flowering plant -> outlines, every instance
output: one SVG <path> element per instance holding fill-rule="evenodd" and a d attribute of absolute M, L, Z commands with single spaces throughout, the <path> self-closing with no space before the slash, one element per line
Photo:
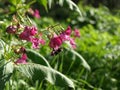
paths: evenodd
<path fill-rule="evenodd" d="M 41 54 L 38 52 L 45 46 L 49 47 L 50 50 L 49 55 L 54 57 L 60 54 L 60 53 L 64 53 L 63 50 L 64 48 L 69 49 L 66 43 L 68 43 L 74 50 L 77 46 L 74 40 L 78 37 L 79 39 L 80 35 L 79 30 L 75 29 L 74 32 L 69 25 L 65 30 L 60 24 L 58 24 L 49 26 L 44 29 L 38 28 L 36 23 L 31 19 L 29 15 L 31 15 L 35 18 L 40 20 L 42 18 L 38 9 L 32 10 L 32 8 L 30 8 L 30 5 L 37 1 L 29 2 L 27 9 L 23 9 L 26 7 L 25 2 L 21 2 L 23 1 L 21 0 L 17 3 L 10 1 L 14 7 L 15 5 L 16 7 L 16 11 L 12 12 L 12 19 L 9 24 L 7 24 L 1 33 L 4 33 L 0 39 L 1 52 L 0 57 L 1 61 L 0 62 L 0 68 L 1 76 L 0 82 L 2 82 L 2 84 L 0 84 L 0 88 L 4 88 L 6 84 L 6 81 L 10 79 L 14 72 L 12 72 L 16 70 L 22 73 L 26 76 L 34 81 L 39 80 L 39 81 L 46 80 L 51 83 L 58 86 L 65 87 L 67 87 L 66 86 L 74 89 L 74 86 L 73 81 L 61 73 L 54 69 L 52 67 L 49 63 L 49 60 L 48 60 Z M 85 61 L 84 63 L 84 59 L 82 57 L 83 65 L 87 65 L 87 68 L 89 68 L 89 66 Z M 76 55 L 81 58 L 81 57 L 78 53 L 73 50 L 72 52 L 75 52 Z M 57 30 L 56 28 L 57 26 Z"/>

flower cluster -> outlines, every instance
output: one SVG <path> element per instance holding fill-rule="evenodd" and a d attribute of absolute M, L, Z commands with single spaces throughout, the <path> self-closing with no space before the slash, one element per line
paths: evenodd
<path fill-rule="evenodd" d="M 32 47 L 36 49 L 37 48 L 39 48 L 39 44 L 43 44 L 46 42 L 42 39 L 41 34 L 38 35 L 38 32 L 36 27 L 35 26 L 29 27 L 31 26 L 25 26 L 24 30 L 19 36 L 19 37 L 21 40 L 25 40 L 31 42 L 32 43 Z M 38 36 L 39 37 L 35 37 L 37 34 Z"/>
<path fill-rule="evenodd" d="M 38 49 L 40 44 L 43 44 L 41 45 L 45 44 L 45 42 L 42 38 L 42 34 L 40 33 L 38 33 L 38 31 L 36 27 L 34 26 L 26 26 L 22 28 L 23 30 L 22 32 L 19 32 L 19 29 L 22 27 L 18 27 L 18 25 L 14 26 L 16 25 L 11 25 L 6 28 L 6 32 L 9 34 L 14 34 L 18 35 L 19 39 L 24 40 L 28 41 L 26 42 L 31 42 L 32 43 L 32 47 L 35 49 Z M 22 51 L 22 55 L 21 58 L 20 58 L 14 63 L 18 64 L 16 63 L 21 63 L 25 64 L 26 62 L 27 56 L 25 52 L 25 48 L 21 47 L 18 51 L 16 50 L 14 50 L 15 53 L 20 54 L 21 54 Z"/>
<path fill-rule="evenodd" d="M 52 47 L 53 51 L 52 50 L 51 55 L 55 55 L 59 53 L 61 50 L 61 46 L 65 41 L 69 41 L 69 42 L 73 49 L 77 48 L 76 47 L 76 44 L 73 38 L 71 38 L 71 35 L 72 31 L 70 26 L 68 26 L 68 28 L 64 31 L 58 35 L 54 34 L 52 38 L 50 40 L 49 45 L 51 49 Z M 80 34 L 78 30 L 76 29 L 74 32 L 74 37 L 80 37 Z"/>
<path fill-rule="evenodd" d="M 49 40 L 49 47 L 53 49 L 52 50 L 51 55 L 55 55 L 59 53 L 59 51 L 60 53 L 62 48 L 61 47 L 63 43 L 67 41 L 67 43 L 68 41 L 74 50 L 76 47 L 75 39 L 76 37 L 80 37 L 80 34 L 78 29 L 75 29 L 73 33 L 73 37 L 74 36 L 72 39 L 71 35 L 72 37 L 72 31 L 70 26 L 69 25 L 65 31 L 61 31 L 58 35 L 58 32 L 57 34 L 54 32 L 50 32 L 48 29 L 48 33 L 53 36 L 49 38 L 50 42 Z M 34 26 L 24 26 L 22 29 L 22 33 L 21 31 L 19 32 L 19 28 L 20 28 L 22 27 L 17 28 L 17 26 L 11 25 L 7 27 L 6 32 L 10 34 L 15 34 L 19 36 L 17 37 L 21 40 L 24 40 L 28 42 L 31 42 L 32 43 L 32 47 L 35 49 L 39 49 L 39 45 L 41 44 L 43 45 L 45 44 L 45 40 L 43 39 L 42 38 L 42 33 L 39 33 L 36 27 Z M 20 57 L 15 63 L 18 64 L 16 63 L 21 63 L 25 64 L 26 62 L 27 56 L 25 52 L 25 48 L 22 47 L 17 51 L 14 52 L 18 54 L 22 53 L 21 59 Z M 18 31 L 19 33 L 17 33 Z"/>

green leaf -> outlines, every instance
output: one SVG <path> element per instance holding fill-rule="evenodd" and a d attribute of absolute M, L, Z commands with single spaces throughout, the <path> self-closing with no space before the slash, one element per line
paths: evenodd
<path fill-rule="evenodd" d="M 34 81 L 37 80 L 46 80 L 52 84 L 57 85 L 55 86 L 66 87 L 74 88 L 74 85 L 72 81 L 64 75 L 61 73 L 49 67 L 48 67 L 38 64 L 28 63 L 30 64 L 22 64 L 17 66 L 16 69 L 18 70 L 26 76 Z"/>
<path fill-rule="evenodd" d="M 12 62 L 6 62 L 8 63 L 3 62 L 6 60 L 0 60 L 0 66 L 1 64 L 0 69 L 0 90 L 3 90 L 5 86 L 5 84 L 10 78 L 12 74 L 14 69 L 13 64 Z"/>
<path fill-rule="evenodd" d="M 48 5 L 50 9 L 51 7 L 53 2 L 51 1 L 53 0 L 48 0 Z"/>
<path fill-rule="evenodd" d="M 86 61 L 79 53 L 72 49 L 66 48 L 64 49 L 66 49 L 74 54 L 79 57 L 81 61 L 83 66 L 88 70 L 90 71 L 91 69 L 89 65 Z"/>
<path fill-rule="evenodd" d="M 16 6 L 18 4 L 22 2 L 24 0 L 9 0 L 10 3 Z"/>
<path fill-rule="evenodd" d="M 70 9 L 73 10 L 77 11 L 82 17 L 82 14 L 78 6 L 71 0 L 65 0 L 69 6 Z"/>
<path fill-rule="evenodd" d="M 44 57 L 44 56 L 41 55 L 41 54 L 34 51 L 30 49 L 27 49 L 26 51 L 27 57 L 33 61 L 35 63 L 43 65 L 50 67 L 49 63 L 48 62 Z"/>
<path fill-rule="evenodd" d="M 46 11 L 48 11 L 47 6 L 47 0 L 37 0 L 39 3 L 45 7 Z"/>
<path fill-rule="evenodd" d="M 4 53 L 5 49 L 4 51 L 4 44 L 3 40 L 0 39 L 0 60 L 1 58 L 1 57 Z"/>

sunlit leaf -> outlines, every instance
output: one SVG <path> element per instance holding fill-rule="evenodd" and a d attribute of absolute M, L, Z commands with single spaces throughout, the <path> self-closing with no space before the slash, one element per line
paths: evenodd
<path fill-rule="evenodd" d="M 74 84 L 73 83 L 71 80 L 61 73 L 49 67 L 48 67 L 38 64 L 28 63 L 30 64 L 25 64 L 21 65 L 23 64 L 17 66 L 16 69 L 18 70 L 26 76 L 34 81 L 37 80 L 46 80 L 52 84 L 58 86 L 63 87 L 67 87 L 74 88 Z"/>
<path fill-rule="evenodd" d="M 49 63 L 48 62 L 45 58 L 45 57 L 41 55 L 41 54 L 34 51 L 35 50 L 28 49 L 26 50 L 27 56 L 27 57 L 33 61 L 35 63 L 43 65 L 50 67 Z"/>
<path fill-rule="evenodd" d="M 72 49 L 66 48 L 66 49 L 80 58 L 80 61 L 85 68 L 89 70 L 91 70 L 89 65 L 86 61 L 79 53 Z"/>
<path fill-rule="evenodd" d="M 67 4 L 68 4 L 70 9 L 73 10 L 77 11 L 82 17 L 82 14 L 78 6 L 71 0 L 66 0 Z"/>

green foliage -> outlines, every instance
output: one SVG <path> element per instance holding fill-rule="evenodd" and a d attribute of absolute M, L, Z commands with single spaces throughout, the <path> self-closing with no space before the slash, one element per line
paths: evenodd
<path fill-rule="evenodd" d="M 41 54 L 36 52 L 33 50 L 27 49 L 26 53 L 29 59 L 30 59 L 35 63 L 36 63 L 46 66 L 50 67 L 49 63 L 48 62 L 45 58 L 45 57 L 41 55 Z"/>
<path fill-rule="evenodd" d="M 120 88 L 120 67 L 119 69 L 120 64 L 119 60 L 120 56 L 120 37 L 119 39 L 120 31 L 120 21 L 119 16 L 113 15 L 107 7 L 102 6 L 98 8 L 94 8 L 90 6 L 84 6 L 79 3 L 79 7 L 71 0 L 32 0 L 34 1 L 28 0 L 12 0 L 6 1 L 6 0 L 0 3 L 0 7 L 5 7 L 0 9 L 0 15 L 1 13 L 0 20 L 1 18 L 0 25 L 0 89 L 11 90 L 67 90 L 71 89 L 80 90 L 119 90 Z M 77 49 L 73 50 L 70 48 L 63 48 L 59 55 L 53 56 L 49 56 L 52 49 L 48 48 L 48 43 L 40 48 L 41 49 L 35 50 L 27 49 L 26 51 L 28 58 L 28 64 L 16 64 L 12 63 L 18 59 L 20 55 L 16 55 L 13 49 L 18 49 L 16 48 L 20 46 L 14 46 L 19 43 L 20 45 L 25 44 L 25 48 L 31 48 L 30 43 L 26 44 L 17 40 L 18 36 L 9 35 L 5 32 L 7 26 L 11 25 L 11 22 L 13 14 L 19 14 L 18 18 L 21 20 L 24 25 L 28 25 L 29 19 L 34 25 L 38 26 L 39 31 L 43 31 L 47 26 L 56 25 L 56 23 L 60 23 L 66 28 L 68 24 L 74 27 L 80 29 L 81 38 L 75 38 L 77 45 Z M 35 9 L 35 6 L 39 4 L 44 6 L 48 12 L 45 16 L 41 12 L 41 18 L 39 19 L 34 18 L 27 12 L 32 4 L 34 4 L 33 8 Z M 62 15 L 59 20 L 53 16 L 57 13 Z M 45 34 L 44 38 L 46 39 L 48 32 L 47 34 L 45 30 L 44 34 Z M 52 13 L 53 17 L 48 17 L 49 13 Z M 4 6 L 6 2 L 11 5 Z M 43 10 L 39 7 L 36 7 L 41 11 Z M 53 11 L 49 10 L 48 7 L 54 10 Z M 67 18 L 63 18 L 66 14 Z M 27 18 L 24 16 L 28 14 Z M 63 47 L 68 45 L 66 43 Z M 80 15 L 82 11 L 82 17 Z M 68 8 L 71 9 L 72 10 L 68 10 Z M 70 77 L 71 79 L 67 78 Z M 59 7 L 56 6 L 59 5 Z"/>
<path fill-rule="evenodd" d="M 36 80 L 44 80 L 44 79 L 51 83 L 61 87 L 67 87 L 67 86 L 74 89 L 74 85 L 72 81 L 65 76 L 59 72 L 49 67 L 43 66 L 44 65 L 35 64 L 31 63 L 30 65 L 30 63 L 25 65 L 20 65 L 16 67 L 17 69 L 18 70 L 28 77 L 29 79 L 30 77 L 33 81 Z"/>
<path fill-rule="evenodd" d="M 76 51 L 69 48 L 66 48 L 67 50 L 71 52 L 71 53 L 76 55 L 78 57 L 80 57 L 78 58 L 82 61 L 77 61 L 81 63 L 82 63 L 83 67 L 84 67 L 88 70 L 90 71 L 90 67 L 84 58 L 78 53 Z M 78 60 L 77 58 L 76 60 Z"/>
<path fill-rule="evenodd" d="M 75 11 L 78 13 L 79 13 L 80 17 L 82 15 L 80 10 L 78 6 L 71 0 L 57 0 L 59 1 L 53 0 L 48 0 L 49 9 L 50 8 L 51 8 L 53 3 L 56 3 L 60 5 L 60 6 L 69 7 L 70 10 Z"/>
<path fill-rule="evenodd" d="M 48 10 L 47 5 L 47 0 L 37 0 L 40 4 L 44 6 L 46 10 Z"/>
<path fill-rule="evenodd" d="M 5 60 L 0 60 L 0 89 L 3 90 L 7 81 L 9 80 L 12 74 L 14 69 L 13 64 L 12 62 L 5 62 Z"/>

